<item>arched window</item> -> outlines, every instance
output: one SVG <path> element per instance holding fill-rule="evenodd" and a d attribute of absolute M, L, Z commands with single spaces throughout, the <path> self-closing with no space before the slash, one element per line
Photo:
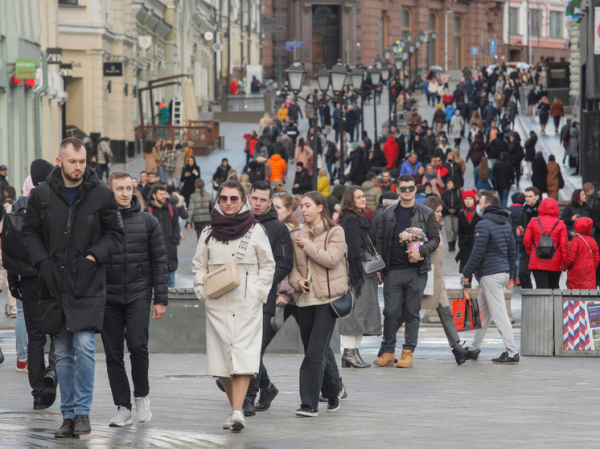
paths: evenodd
<path fill-rule="evenodd" d="M 403 9 L 402 12 L 402 18 L 401 23 L 402 27 L 402 37 L 406 37 L 411 31 L 412 27 L 412 15 L 410 11 L 411 10 Z"/>
<path fill-rule="evenodd" d="M 462 37 L 463 31 L 463 22 L 461 16 L 455 16 L 454 19 L 454 69 L 459 71 L 462 67 L 462 59 L 463 51 L 462 53 L 463 41 Z"/>
<path fill-rule="evenodd" d="M 436 42 L 431 36 L 431 32 L 437 31 L 437 13 L 430 13 L 428 20 L 428 30 L 430 34 L 428 43 L 427 55 L 428 65 L 427 69 L 436 63 Z"/>
<path fill-rule="evenodd" d="M 379 53 L 383 58 L 383 51 L 388 45 L 388 33 L 389 19 L 386 13 L 384 11 L 379 21 Z"/>

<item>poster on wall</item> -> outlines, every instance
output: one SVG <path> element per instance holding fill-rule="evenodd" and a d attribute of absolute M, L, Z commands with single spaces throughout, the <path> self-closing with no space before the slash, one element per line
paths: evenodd
<path fill-rule="evenodd" d="M 563 304 L 563 350 L 600 350 L 600 302 L 594 301 L 565 301 Z"/>

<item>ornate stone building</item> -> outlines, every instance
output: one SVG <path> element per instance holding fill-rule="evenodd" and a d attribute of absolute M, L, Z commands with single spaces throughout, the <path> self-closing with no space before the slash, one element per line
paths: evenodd
<path fill-rule="evenodd" d="M 284 71 L 293 59 L 293 52 L 284 50 L 285 41 L 301 41 L 305 46 L 296 49 L 296 54 L 311 74 L 325 64 L 328 68 L 340 58 L 346 63 L 352 65 L 359 63 L 369 65 L 382 50 L 410 32 L 415 40 L 423 30 L 437 32 L 437 38 L 422 46 L 412 58 L 413 68 L 416 63 L 420 69 L 433 65 L 447 66 L 448 70 L 457 70 L 474 63 L 489 63 L 492 59 L 488 54 L 489 39 L 497 39 L 497 52 L 500 57 L 506 53 L 503 35 L 505 0 L 277 0 L 264 0 L 264 14 L 282 20 L 286 23 L 286 30 L 266 35 L 263 48 L 266 77 L 277 78 L 277 60 L 280 53 Z M 477 47 L 478 56 L 471 55 L 472 47 Z"/>

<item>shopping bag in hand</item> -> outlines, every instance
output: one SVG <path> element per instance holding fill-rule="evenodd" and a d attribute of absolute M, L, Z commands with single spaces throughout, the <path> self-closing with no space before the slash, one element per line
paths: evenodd
<path fill-rule="evenodd" d="M 463 290 L 463 299 L 455 300 L 452 303 L 453 318 L 457 331 L 469 331 L 481 328 L 481 320 L 477 300 L 472 300 L 469 295 L 469 291 Z"/>

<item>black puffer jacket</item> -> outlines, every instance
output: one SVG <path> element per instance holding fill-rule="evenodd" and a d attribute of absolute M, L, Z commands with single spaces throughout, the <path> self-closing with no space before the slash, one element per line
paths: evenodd
<path fill-rule="evenodd" d="M 427 242 L 419 248 L 419 252 L 424 259 L 416 264 L 421 275 L 431 270 L 431 266 L 429 255 L 438 248 L 440 241 L 439 227 L 436 220 L 435 215 L 431 209 L 418 203 L 415 201 L 413 212 L 411 216 L 410 226 L 422 229 L 428 238 Z M 397 218 L 397 209 L 400 203 L 396 205 L 390 206 L 385 209 L 382 221 L 378 228 L 376 244 L 376 250 L 383 258 L 386 264 L 383 274 L 387 274 L 391 259 L 392 240 L 400 236 L 393 236 Z"/>
<path fill-rule="evenodd" d="M 133 195 L 132 206 L 121 211 L 125 234 L 123 241 L 117 250 L 112 253 L 109 261 L 106 265 L 107 303 L 120 305 L 127 304 L 140 300 L 151 300 L 154 287 L 154 304 L 168 304 L 167 250 L 165 244 L 162 230 L 157 219 L 153 216 L 141 211 L 141 204 L 137 198 Z M 152 228 L 147 228 L 146 219 Z M 144 215 L 148 216 L 145 220 Z"/>
<path fill-rule="evenodd" d="M 291 271 L 293 267 L 293 246 L 289 230 L 285 224 L 278 219 L 278 215 L 275 207 L 271 207 L 265 214 L 259 215 L 255 215 L 256 220 L 264 227 L 268 237 L 276 264 L 272 287 L 269 293 L 267 301 L 263 306 L 263 312 L 271 315 L 275 314 L 276 308 L 277 286 Z"/>
<path fill-rule="evenodd" d="M 501 273 L 508 273 L 511 280 L 515 271 L 516 255 L 516 250 L 509 213 L 499 205 L 489 205 L 485 208 L 482 220 L 475 226 L 475 238 L 473 248 L 467 265 L 463 271 L 463 277 L 470 278 L 474 273 L 478 280 L 483 276 Z"/>
<path fill-rule="evenodd" d="M 184 207 L 176 207 L 176 201 L 167 199 L 163 206 L 159 208 L 152 200 L 148 205 L 147 210 L 149 213 L 151 208 L 152 215 L 157 218 L 162 230 L 167 250 L 168 266 L 168 272 L 172 272 L 177 270 L 178 264 L 177 248 L 181 239 L 181 232 L 179 222 L 179 218 L 188 219 L 188 214 Z M 169 209 L 170 203 L 173 213 L 173 218 Z"/>
<path fill-rule="evenodd" d="M 69 206 L 60 167 L 55 167 L 46 180 L 49 190 L 47 202 L 45 196 L 45 189 L 39 187 L 32 190 L 22 231 L 23 243 L 32 263 L 38 267 L 38 283 L 40 288 L 39 319 L 41 332 L 53 335 L 59 335 L 65 317 L 67 330 L 72 332 L 83 331 L 99 332 L 102 328 L 106 293 L 105 265 L 120 246 L 123 236 L 123 226 L 117 203 L 111 190 L 101 183 L 96 173 L 88 166 L 74 204 Z M 86 255 L 93 255 L 97 262 L 87 259 Z"/>

